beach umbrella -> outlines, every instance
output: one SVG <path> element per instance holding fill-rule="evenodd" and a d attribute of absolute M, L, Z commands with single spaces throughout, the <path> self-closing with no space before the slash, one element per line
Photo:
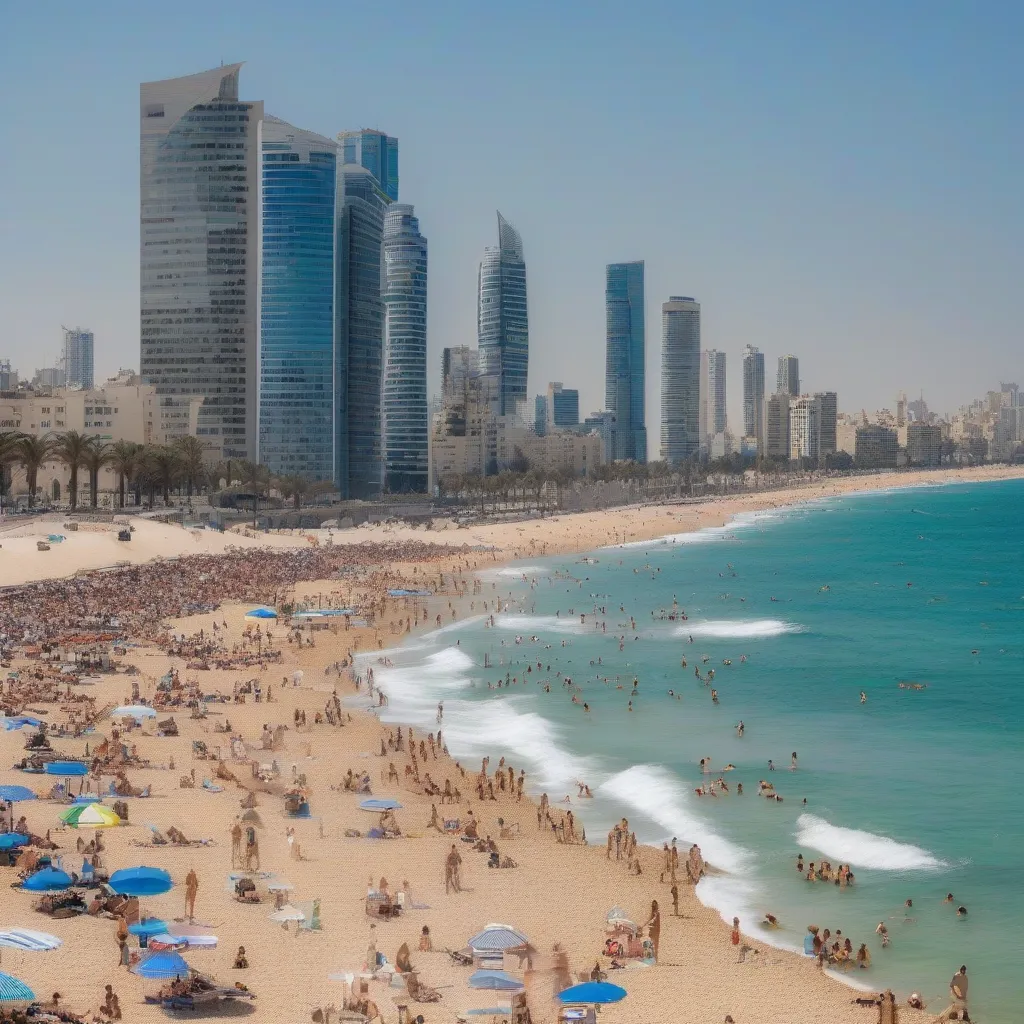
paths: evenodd
<path fill-rule="evenodd" d="M 174 886 L 170 874 L 165 870 L 153 867 L 138 866 L 117 871 L 111 876 L 108 885 L 118 894 L 133 897 L 152 896 L 164 894 Z"/>
<path fill-rule="evenodd" d="M 16 785 L 0 785 L 0 800 L 11 803 L 27 801 L 37 799 L 36 793 L 24 786 Z"/>
<path fill-rule="evenodd" d="M 59 816 L 61 821 L 72 828 L 107 828 L 116 826 L 121 823 L 120 817 L 112 810 L 97 802 L 75 803 L 61 812 Z"/>
<path fill-rule="evenodd" d="M 13 928 L 5 931 L 0 931 L 0 946 L 26 951 L 47 951 L 55 949 L 62 945 L 62 940 L 56 936 L 46 933 L 28 929 Z"/>
<path fill-rule="evenodd" d="M 165 932 L 149 937 L 148 946 L 153 949 L 184 947 L 188 949 L 212 949 L 217 947 L 218 941 L 217 936 L 209 935 L 187 934 L 183 935 Z"/>
<path fill-rule="evenodd" d="M 82 777 L 88 774 L 89 769 L 87 764 L 81 761 L 65 760 L 61 760 L 44 763 L 44 771 L 46 774 L 66 777 Z"/>
<path fill-rule="evenodd" d="M 359 806 L 362 810 L 378 812 L 389 810 L 402 809 L 402 804 L 398 801 L 392 798 L 371 798 L 361 801 Z"/>
<path fill-rule="evenodd" d="M 489 924 L 479 933 L 468 940 L 467 945 L 476 952 L 499 951 L 514 949 L 528 945 L 528 940 L 526 936 L 507 925 L 501 924 Z"/>
<path fill-rule="evenodd" d="M 146 956 L 130 969 L 135 974 L 146 979 L 160 979 L 183 978 L 188 977 L 191 969 L 181 955 L 173 951 L 156 951 Z"/>
<path fill-rule="evenodd" d="M 153 708 L 143 705 L 128 705 L 115 708 L 111 713 L 111 718 L 128 717 L 132 717 L 140 721 L 144 719 L 155 718 L 158 714 Z"/>
<path fill-rule="evenodd" d="M 65 871 L 50 867 L 36 872 L 25 879 L 21 886 L 23 890 L 34 892 L 52 892 L 63 891 L 70 887 L 72 883 L 71 877 Z"/>
<path fill-rule="evenodd" d="M 252 610 L 246 613 L 246 617 L 252 617 L 262 619 L 277 619 L 277 613 L 271 609 L 265 607 L 261 607 Z"/>
<path fill-rule="evenodd" d="M 0 1003 L 34 1002 L 35 998 L 34 992 L 23 982 L 9 975 L 0 972 Z"/>
<path fill-rule="evenodd" d="M 29 842 L 29 837 L 23 834 L 17 833 L 4 833 L 0 835 L 0 850 L 10 850 L 15 847 L 24 845 Z"/>
<path fill-rule="evenodd" d="M 467 980 L 468 986 L 473 989 L 504 991 L 518 991 L 525 987 L 523 982 L 507 972 L 503 970 L 480 969 L 471 974 Z"/>
<path fill-rule="evenodd" d="M 141 938 L 146 938 L 166 932 L 169 925 L 163 920 L 155 918 L 150 918 L 130 925 L 128 929 L 131 934 Z"/>
<path fill-rule="evenodd" d="M 578 984 L 564 990 L 558 994 L 558 1000 L 563 1003 L 606 1004 L 620 1001 L 627 996 L 626 990 L 609 982 L 595 982 L 591 981 Z"/>
<path fill-rule="evenodd" d="M 307 917 L 302 911 L 290 904 L 286 904 L 285 906 L 269 915 L 269 919 L 276 922 L 285 923 L 292 921 L 304 921 Z"/>
<path fill-rule="evenodd" d="M 267 889 L 272 892 L 277 891 L 291 891 L 295 888 L 293 884 L 286 881 L 279 881 L 268 884 Z"/>

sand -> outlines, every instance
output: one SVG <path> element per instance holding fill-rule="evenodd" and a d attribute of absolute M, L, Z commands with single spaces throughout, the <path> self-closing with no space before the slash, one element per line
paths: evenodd
<path fill-rule="evenodd" d="M 731 1014 L 737 1024 L 837 1024 L 875 1020 L 875 1011 L 851 1004 L 855 993 L 801 957 L 750 942 L 760 951 L 740 964 L 722 921 L 680 883 L 680 918 L 673 917 L 667 884 L 658 883 L 659 853 L 642 850 L 643 875 L 627 875 L 624 863 L 606 860 L 603 837 L 591 837 L 592 846 L 562 845 L 537 828 L 535 806 L 527 800 L 477 803 L 473 777 L 481 765 L 466 765 L 467 778 L 445 757 L 420 765 L 440 784 L 448 777 L 463 792 L 460 808 L 438 808 L 447 817 L 475 810 L 482 834 L 498 835 L 497 817 L 521 823 L 521 836 L 498 844 L 520 866 L 489 871 L 485 855 L 463 848 L 463 893 L 444 895 L 443 862 L 452 841 L 427 827 L 431 799 L 383 780 L 389 760 L 404 774 L 405 755 L 378 756 L 383 728 L 369 712 L 355 711 L 343 728 L 311 724 L 337 684 L 342 698 L 354 693 L 353 683 L 325 677 L 323 668 L 355 650 L 395 645 L 401 637 L 385 626 L 412 612 L 394 601 L 377 621 L 386 628 L 316 633 L 316 647 L 299 650 L 283 645 L 284 626 L 271 626 L 286 663 L 269 667 L 262 678 L 273 688 L 271 704 L 218 705 L 205 721 L 175 713 L 181 736 L 160 739 L 149 725 L 128 737 L 153 764 L 175 763 L 175 769 L 131 770 L 134 785 L 153 785 L 152 798 L 130 800 L 130 825 L 104 831 L 106 866 L 156 865 L 169 870 L 177 886 L 168 894 L 143 900 L 143 911 L 170 920 L 183 915 L 185 876 L 193 867 L 201 879 L 195 920 L 211 925 L 220 942 L 215 950 L 185 954 L 192 965 L 229 984 L 241 979 L 258 995 L 250 1020 L 272 1022 L 309 1021 L 312 1010 L 342 1001 L 342 986 L 327 975 L 362 969 L 371 932 L 363 905 L 368 879 L 388 878 L 393 891 L 409 881 L 414 902 L 430 906 L 376 927 L 378 948 L 393 962 L 400 943 L 407 942 L 422 981 L 441 990 L 441 1003 L 413 1004 L 398 991 L 371 981 L 370 994 L 389 1023 L 398 1021 L 397 999 L 430 1024 L 451 1024 L 465 1008 L 501 1003 L 500 995 L 467 990 L 468 969 L 454 966 L 443 949 L 460 947 L 487 922 L 504 921 L 527 933 L 538 950 L 529 1003 L 535 1022 L 555 1020 L 548 966 L 553 943 L 562 943 L 574 974 L 592 968 L 603 946 L 605 912 L 618 904 L 643 923 L 655 898 L 662 910 L 660 963 L 612 974 L 630 996 L 600 1016 L 610 1024 L 671 1020 L 683 1024 L 712 1024 Z M 227 717 L 249 744 L 257 744 L 263 724 L 288 723 L 283 749 L 260 759 L 276 758 L 287 781 L 293 770 L 307 775 L 313 818 L 287 819 L 281 796 L 259 796 L 261 867 L 294 885 L 293 904 L 321 899 L 322 932 L 296 932 L 269 921 L 272 903 L 244 907 L 233 899 L 226 879 L 231 867 L 230 829 L 245 791 L 227 782 L 222 793 L 179 788 L 179 778 L 194 769 L 198 780 L 213 776 L 214 762 L 192 758 L 192 739 L 229 748 L 213 727 Z M 494 545 L 502 550 L 451 556 L 450 571 L 483 569 L 501 560 L 612 543 L 618 530 L 630 541 L 720 523 L 740 512 L 862 487 L 911 483 L 902 475 L 706 503 L 700 507 L 644 508 L 429 533 L 408 531 L 416 539 Z M 146 984 L 119 966 L 114 921 L 86 917 L 54 922 L 32 911 L 33 895 L 4 887 L 0 892 L 0 925 L 41 929 L 64 939 L 62 950 L 48 954 L 2 950 L 2 969 L 26 981 L 41 998 L 59 990 L 72 1010 L 95 1011 L 108 981 L 119 995 L 125 1021 L 156 1021 L 166 1014 L 142 1001 Z M 131 545 L 81 531 L 49 552 L 35 553 L 33 537 L 3 538 L 1 581 L 11 583 L 118 561 L 113 555 L 130 546 L 133 559 L 196 551 L 195 544 L 308 544 L 302 537 L 194 537 L 180 528 L 141 522 Z M 376 817 L 358 809 L 359 796 L 336 789 L 348 768 L 370 773 L 374 794 L 399 797 L 398 822 L 408 837 L 384 841 L 345 837 L 345 829 L 367 830 Z M 252 670 L 192 672 L 157 649 L 135 648 L 129 657 L 143 675 L 142 696 L 154 697 L 156 679 L 172 665 L 207 690 L 231 691 L 232 682 L 252 676 Z M 233 605 L 173 624 L 189 634 L 226 620 L 231 639 L 240 638 L 247 606 Z M 148 847 L 149 825 L 179 827 L 191 838 L 211 838 L 213 845 L 194 848 Z M 125 675 L 107 675 L 89 689 L 101 704 L 128 702 L 131 682 Z M 35 833 L 56 826 L 60 805 L 41 800 L 17 805 Z M 0 732 L 0 765 L 21 758 L 25 731 Z M 3 768 L 0 781 L 45 790 L 47 778 Z M 429 615 L 463 613 L 468 602 L 442 595 L 430 601 Z M 53 833 L 69 868 L 78 867 L 74 830 Z M 925 481 L 1012 475 L 1001 466 L 977 474 L 926 474 Z M 336 580 L 299 584 L 298 593 L 340 593 Z M 399 540 L 395 527 L 346 531 L 362 541 L 386 533 Z M 416 952 L 422 926 L 429 926 L 437 953 Z M 84 755 L 85 739 L 54 741 L 67 754 Z M 293 827 L 304 858 L 290 858 L 286 830 Z M 301 688 L 281 687 L 296 665 L 305 671 Z M 238 945 L 246 946 L 249 970 L 231 969 Z M 804 922 L 785 922 L 788 941 L 800 942 Z M 310 725 L 302 731 L 292 725 L 294 708 L 306 709 Z M 391 566 L 396 577 L 418 582 L 414 566 Z M 878 965 L 854 979 L 885 984 Z M 56 705 L 39 706 L 52 721 L 62 716 Z M 904 1009 L 904 1021 L 931 1019 Z"/>

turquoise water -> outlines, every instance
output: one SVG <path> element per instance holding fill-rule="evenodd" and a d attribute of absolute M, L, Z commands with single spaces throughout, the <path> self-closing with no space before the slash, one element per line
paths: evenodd
<path fill-rule="evenodd" d="M 797 949 L 810 922 L 869 945 L 872 969 L 849 973 L 856 983 L 922 993 L 935 1011 L 945 1006 L 948 981 L 960 963 L 969 965 L 973 1015 L 992 1024 L 1021 1020 L 1021 922 L 1024 918 L 1024 802 L 1021 713 L 1024 708 L 1024 480 L 864 494 L 746 517 L 723 529 L 593 552 L 596 564 L 558 557 L 484 574 L 475 610 L 501 596 L 511 607 L 491 621 L 478 615 L 390 653 L 394 667 L 376 669 L 396 719 L 432 725 L 438 699 L 443 699 L 445 739 L 455 756 L 505 755 L 556 801 L 569 792 L 594 842 L 624 813 L 644 842 L 699 842 L 707 859 L 730 873 L 701 883 L 697 895 L 756 936 L 763 913 L 774 912 L 784 926 L 770 941 Z M 849 890 L 802 880 L 795 868 L 798 851 L 808 860 L 851 864 L 857 881 Z M 729 796 L 697 797 L 702 756 L 718 768 L 731 763 Z M 652 619 L 652 612 L 671 611 L 674 596 L 688 617 L 684 623 Z M 718 706 L 693 672 L 714 667 Z M 783 803 L 757 797 L 757 780 L 771 778 Z M 572 703 L 563 677 L 570 676 L 591 713 Z M 595 799 L 576 801 L 575 779 L 590 783 Z M 893 940 L 884 950 L 873 929 L 883 919 Z M 632 712 L 627 711 L 634 676 L 640 681 Z M 900 689 L 899 681 L 927 683 L 925 690 Z M 798 771 L 787 771 L 793 750 L 799 754 Z M 511 675 L 514 685 L 490 689 Z"/>

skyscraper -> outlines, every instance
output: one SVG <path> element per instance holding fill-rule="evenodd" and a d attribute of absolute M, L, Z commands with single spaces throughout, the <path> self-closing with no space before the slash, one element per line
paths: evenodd
<path fill-rule="evenodd" d="M 816 462 L 820 455 L 821 429 L 821 402 L 819 396 L 805 396 L 791 400 L 789 408 L 790 459 L 806 459 Z"/>
<path fill-rule="evenodd" d="M 77 327 L 73 329 L 64 328 L 63 364 L 66 386 L 87 389 L 94 388 L 94 333 Z"/>
<path fill-rule="evenodd" d="M 764 355 L 755 347 L 747 345 L 744 350 L 743 361 L 743 394 L 744 436 L 756 438 L 758 455 L 762 457 L 765 453 L 764 439 L 765 423 L 765 374 Z"/>
<path fill-rule="evenodd" d="M 837 395 L 834 391 L 816 394 L 820 408 L 820 431 L 819 454 L 821 458 L 834 454 L 837 450 L 837 430 L 838 412 Z"/>
<path fill-rule="evenodd" d="M 343 497 L 367 500 L 379 497 L 383 475 L 381 420 L 384 315 L 381 291 L 384 202 L 372 174 L 360 165 L 346 164 L 338 170 L 335 290 L 336 318 L 335 353 L 336 408 L 335 479 Z"/>
<path fill-rule="evenodd" d="M 339 133 L 337 138 L 341 148 L 341 161 L 345 164 L 359 164 L 372 174 L 378 186 L 391 202 L 397 201 L 399 193 L 398 139 L 376 130 L 362 129 L 357 131 L 347 131 Z"/>
<path fill-rule="evenodd" d="M 260 156 L 256 132 L 263 115 L 263 103 L 238 100 L 239 63 L 185 77 L 142 84 L 140 102 L 141 156 L 140 164 L 141 234 L 141 372 L 144 382 L 155 385 L 161 406 L 188 405 L 191 396 L 202 396 L 197 432 L 215 458 L 250 458 L 256 451 L 258 244 Z"/>
<path fill-rule="evenodd" d="M 701 444 L 710 450 L 710 441 L 727 430 L 726 383 L 726 353 L 711 348 L 700 353 L 700 384 Z"/>
<path fill-rule="evenodd" d="M 647 462 L 647 438 L 645 420 L 645 320 L 644 261 L 606 265 L 606 407 L 615 417 L 614 451 L 607 453 L 607 460 L 634 460 L 640 463 Z"/>
<path fill-rule="evenodd" d="M 662 307 L 661 447 L 663 458 L 671 464 L 682 462 L 697 454 L 700 443 L 700 306 L 693 298 L 673 296 Z"/>
<path fill-rule="evenodd" d="M 262 213 L 259 351 L 258 460 L 277 475 L 298 474 L 310 480 L 334 481 L 335 475 L 334 281 L 337 171 L 337 145 L 331 140 L 267 116 L 261 127 L 262 181 Z"/>
<path fill-rule="evenodd" d="M 497 212 L 499 247 L 487 247 L 479 269 L 478 286 L 478 344 L 481 373 L 490 378 L 494 397 L 495 412 L 499 415 L 514 415 L 518 403 L 526 399 L 528 366 L 528 318 L 526 268 L 520 234 Z"/>
<path fill-rule="evenodd" d="M 800 393 L 798 358 L 791 355 L 779 357 L 777 374 L 776 393 L 789 395 L 791 397 L 799 397 Z"/>
<path fill-rule="evenodd" d="M 385 477 L 387 489 L 393 493 L 426 493 L 428 485 L 427 318 L 427 240 L 419 233 L 419 223 L 412 206 L 398 203 L 389 206 L 384 216 L 385 306 L 385 340 L 383 394 Z"/>
<path fill-rule="evenodd" d="M 548 385 L 546 400 L 546 408 L 548 421 L 553 427 L 561 429 L 576 429 L 579 425 L 579 393 L 577 389 L 564 388 L 561 382 L 553 382 Z"/>

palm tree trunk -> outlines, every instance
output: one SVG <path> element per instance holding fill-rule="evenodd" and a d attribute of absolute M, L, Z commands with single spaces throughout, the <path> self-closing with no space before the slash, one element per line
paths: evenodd
<path fill-rule="evenodd" d="M 78 482 L 78 471 L 77 467 L 72 467 L 71 470 L 69 490 L 70 488 L 70 497 L 71 511 L 76 512 L 78 496 L 77 492 Z"/>
<path fill-rule="evenodd" d="M 123 473 L 119 473 L 119 508 L 123 510 L 125 506 L 125 478 Z"/>

